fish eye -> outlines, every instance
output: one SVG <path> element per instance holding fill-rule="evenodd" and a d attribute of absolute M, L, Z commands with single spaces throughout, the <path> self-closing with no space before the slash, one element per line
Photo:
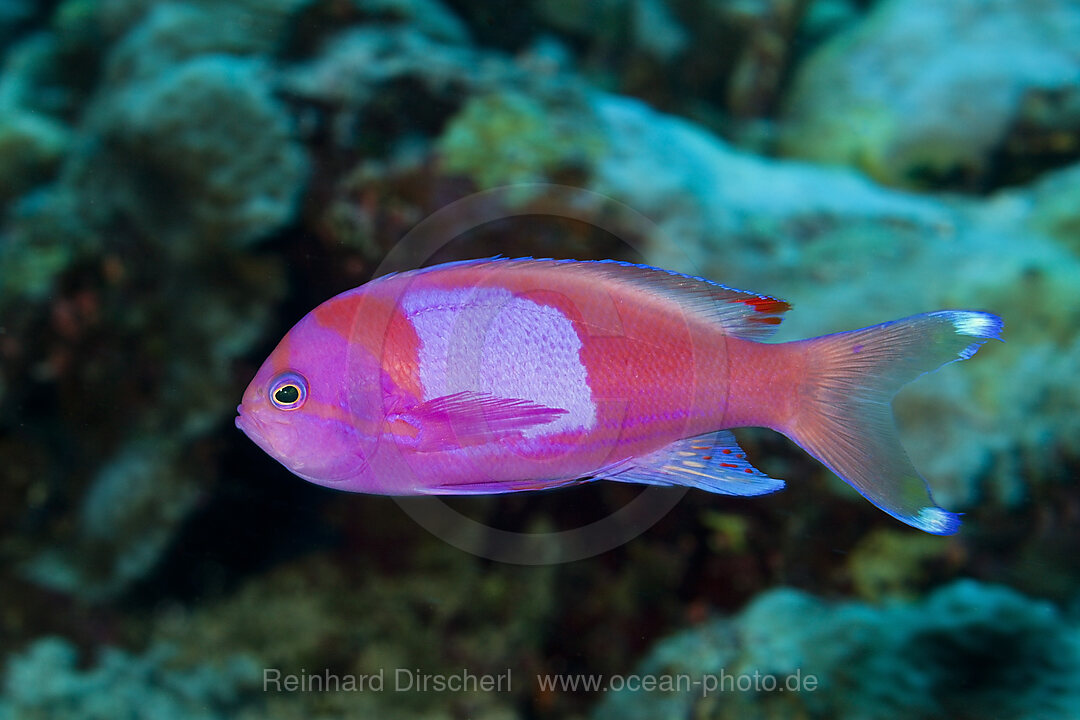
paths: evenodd
<path fill-rule="evenodd" d="M 306 399 L 307 391 L 307 382 L 302 376 L 294 372 L 286 372 L 278 376 L 271 382 L 269 396 L 273 405 L 280 410 L 292 410 L 297 409 L 303 405 Z"/>

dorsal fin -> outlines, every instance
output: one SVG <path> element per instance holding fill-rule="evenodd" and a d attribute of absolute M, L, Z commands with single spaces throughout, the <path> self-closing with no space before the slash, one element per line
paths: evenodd
<path fill-rule="evenodd" d="M 574 264 L 592 269 L 607 277 L 619 282 L 626 282 L 658 296 L 673 301 L 685 309 L 722 326 L 729 335 L 748 339 L 759 340 L 771 336 L 782 321 L 782 314 L 791 308 L 790 304 L 780 299 L 728 287 L 710 280 L 650 266 L 614 260 L 580 261 Z"/>
<path fill-rule="evenodd" d="M 614 260 L 578 260 L 493 257 L 484 259 L 460 261 L 421 269 L 413 272 L 424 273 L 457 266 L 489 267 L 493 270 L 524 270 L 541 265 L 559 266 L 567 272 L 579 272 L 585 275 L 626 284 L 677 304 L 682 308 L 720 326 L 731 336 L 755 340 L 765 339 L 773 334 L 781 322 L 783 313 L 790 309 L 790 304 L 777 298 L 728 287 L 710 280 L 646 265 Z"/>

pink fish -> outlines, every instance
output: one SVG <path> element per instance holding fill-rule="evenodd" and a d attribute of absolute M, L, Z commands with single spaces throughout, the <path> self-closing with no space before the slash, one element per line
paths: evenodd
<path fill-rule="evenodd" d="M 324 302 L 293 327 L 261 367 L 244 395 L 235 424 L 269 454 L 305 480 L 342 490 L 393 495 L 497 493 L 551 488 L 590 479 L 692 487 L 723 494 L 752 496 L 781 490 L 785 483 L 753 468 L 728 429 L 747 426 L 767 427 L 785 434 L 885 512 L 927 533 L 954 534 L 959 517 L 935 505 L 928 487 L 901 447 L 892 421 L 890 399 L 903 384 L 946 363 L 971 357 L 986 339 L 999 337 L 1003 321 L 984 311 L 936 311 L 858 330 L 787 343 L 764 343 L 790 306 L 784 301 L 665 270 L 619 262 L 493 259 L 458 262 L 382 277 Z"/>

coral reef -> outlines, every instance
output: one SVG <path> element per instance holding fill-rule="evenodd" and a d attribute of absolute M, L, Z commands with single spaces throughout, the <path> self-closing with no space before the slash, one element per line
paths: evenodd
<path fill-rule="evenodd" d="M 305 0 L 275 0 L 271 2 L 255 2 L 244 0 L 228 3 L 199 0 L 190 3 L 170 2 L 147 3 L 107 2 L 95 10 L 98 27 L 117 38 L 104 63 L 104 81 L 112 86 L 152 79 L 185 62 L 205 55 L 268 56 L 281 51 L 296 13 L 306 4 Z M 206 133 L 213 134 L 214 128 L 209 126 Z"/>
<path fill-rule="evenodd" d="M 16 35 L 22 27 L 28 24 L 33 14 L 33 4 L 28 0 L 3 0 L 0 4 L 0 48 L 4 47 L 10 39 Z"/>
<path fill-rule="evenodd" d="M 71 131 L 59 118 L 42 111 L 35 99 L 34 91 L 55 50 L 55 41 L 45 34 L 24 39 L 8 52 L 0 69 L 0 204 L 6 204 L 25 192 L 51 178 L 58 168 L 71 143 Z"/>
<path fill-rule="evenodd" d="M 512 706 L 529 687 L 523 680 L 501 692 L 456 694 L 448 692 L 394 692 L 395 669 L 447 674 L 466 668 L 477 674 L 496 674 L 537 663 L 542 636 L 539 631 L 555 609 L 551 568 L 537 572 L 522 568 L 512 572 L 483 567 L 474 559 L 437 544 L 407 555 L 412 563 L 399 574 L 379 575 L 364 558 L 356 559 L 361 566 L 345 570 L 321 556 L 283 566 L 246 584 L 231 596 L 193 612 L 163 614 L 154 631 L 156 644 L 178 647 L 178 659 L 198 663 L 208 647 L 238 647 L 258 658 L 262 667 L 278 668 L 284 673 L 297 673 L 303 668 L 328 668 L 341 675 L 365 676 L 383 673 L 384 691 L 371 693 L 327 693 L 320 701 L 326 710 L 354 714 L 360 708 L 371 714 L 404 717 L 453 717 L 456 711 L 475 717 L 513 717 Z M 277 716 L 284 714 L 302 716 L 305 698 L 269 692 Z M 365 576 L 363 592 L 341 592 L 353 583 L 352 575 Z"/>
<path fill-rule="evenodd" d="M 67 149 L 69 134 L 61 124 L 34 114 L 14 109 L 0 110 L 0 202 L 10 200 L 48 178 L 56 168 Z"/>
<path fill-rule="evenodd" d="M 535 0 L 515 5 L 513 12 L 493 8 L 484 3 L 460 3 L 456 5 L 485 44 L 521 51 L 537 42 L 538 34 L 547 42 L 558 42 L 584 76 L 597 87 L 642 98 L 654 106 L 690 117 L 727 136 L 756 147 L 771 147 L 776 128 L 772 122 L 787 79 L 804 48 L 820 42 L 857 16 L 860 9 L 843 0 L 804 2 L 800 0 L 745 0 L 693 3 L 664 0 L 606 0 L 589 3 L 568 3 L 555 0 Z"/>
<path fill-rule="evenodd" d="M 119 717 L 150 717 L 162 719 L 212 720 L 234 717 L 261 680 L 258 666 L 250 656 L 235 655 L 185 668 L 171 668 L 169 662 L 176 652 L 166 645 L 155 646 L 142 655 L 135 655 L 113 648 L 103 648 L 93 667 L 80 668 L 76 647 L 60 637 L 47 637 L 34 642 L 24 653 L 9 657 L 4 678 L 4 695 L 0 697 L 0 717 L 4 720 L 61 720 L 78 718 L 84 720 L 112 720 Z"/>
<path fill-rule="evenodd" d="M 260 239 L 292 218 L 306 175 L 306 155 L 292 140 L 289 120 L 270 95 L 270 88 L 260 67 L 253 62 L 214 54 L 171 66 L 151 80 L 113 91 L 96 106 L 88 129 L 99 151 L 88 150 L 70 170 L 70 182 L 93 195 L 94 213 L 105 218 L 117 213 L 133 224 L 135 232 L 174 245 L 191 238 L 201 243 L 245 243 Z"/>
<path fill-rule="evenodd" d="M 878 602 L 893 598 L 910 598 L 918 596 L 919 591 L 929 586 L 937 567 L 958 566 L 963 558 L 963 552 L 955 541 L 941 542 L 927 536 L 882 528 L 869 533 L 852 549 L 848 562 L 848 569 L 856 597 Z"/>
<path fill-rule="evenodd" d="M 552 107 L 555 103 L 543 104 L 535 98 L 519 93 L 478 96 L 471 99 L 452 120 L 439 140 L 437 148 L 448 172 L 468 175 L 482 189 L 505 185 L 545 181 L 566 167 L 590 167 L 604 152 L 604 136 L 594 132 L 597 124 L 588 122 L 581 107 L 562 101 L 562 107 Z M 506 148 L 505 152 L 494 154 L 492 148 Z"/>
<path fill-rule="evenodd" d="M 1033 204 L 1028 221 L 1033 230 L 1050 236 L 1060 241 L 1075 254 L 1080 255 L 1080 208 L 1074 199 L 1080 194 L 1080 162 L 1060 171 L 1048 174 L 1032 187 L 1031 199 Z"/>
<path fill-rule="evenodd" d="M 1024 0 L 956 0 L 889 0 L 877 4 L 865 19 L 817 49 L 799 69 L 785 108 L 784 149 L 788 154 L 817 161 L 851 165 L 888 184 L 911 187 L 942 186 L 976 189 L 1016 180 L 993 167 L 997 154 L 1017 127 L 1028 133 L 1045 137 L 1067 133 L 1074 139 L 1044 163 L 1060 165 L 1077 156 L 1075 139 L 1080 131 L 1077 114 L 1065 104 L 1038 102 L 1038 96 L 1075 96 L 1080 90 L 1075 68 L 1080 48 L 1080 9 L 1072 1 L 1031 3 Z"/>
<path fill-rule="evenodd" d="M 141 439 L 123 448 L 98 472 L 80 506 L 77 542 L 73 547 L 46 551 L 32 560 L 26 568 L 27 575 L 45 586 L 93 599 L 107 597 L 143 577 L 156 563 L 172 538 L 179 523 L 184 519 L 199 497 L 198 483 L 184 472 L 178 447 L 169 447 L 165 442 Z"/>
<path fill-rule="evenodd" d="M 769 690 L 763 683 L 709 693 L 701 689 L 654 693 L 614 692 L 605 695 L 593 714 L 595 720 L 614 718 L 788 718 L 827 717 L 863 720 L 917 718 L 1051 718 L 1067 716 L 1080 700 L 1080 629 L 1052 606 L 1003 587 L 962 580 L 937 590 L 921 603 L 878 607 L 853 603 L 831 604 L 797 590 L 777 589 L 763 594 L 734 618 L 714 620 L 661 641 L 634 671 L 640 676 L 688 676 L 692 679 L 770 676 L 781 686 L 796 676 L 801 684 L 793 691 Z M 813 686 L 802 683 L 813 677 Z"/>
<path fill-rule="evenodd" d="M 239 251 L 291 221 L 307 177 L 307 155 L 293 138 L 291 118 L 272 94 L 269 71 L 261 61 L 223 54 L 233 49 L 254 52 L 266 46 L 235 48 L 206 36 L 202 45 L 180 51 L 155 30 L 197 14 L 197 9 L 158 6 L 104 57 L 105 78 L 76 117 L 72 141 L 30 99 L 34 78 L 48 73 L 96 16 L 116 5 L 63 5 L 55 34 L 11 52 L 19 72 L 5 76 L 1 96 L 16 109 L 0 117 L 33 117 L 59 145 L 55 183 L 33 188 L 50 174 L 42 156 L 26 161 L 42 165 L 41 173 L 20 172 L 4 230 L 0 308 L 13 338 L 0 362 L 0 376 L 19 379 L 16 404 L 37 397 L 46 419 L 17 422 L 9 409 L 2 421 L 18 437 L 51 458 L 49 469 L 28 488 L 47 510 L 32 529 L 37 543 L 20 544 L 19 555 L 28 574 L 52 587 L 98 599 L 112 597 L 152 568 L 199 495 L 217 474 L 196 447 L 232 409 L 233 361 L 259 340 L 284 283 L 277 258 L 246 258 Z M 108 421 L 118 410 L 127 420 L 123 427 Z M 135 70 L 127 59 L 133 52 L 143 60 Z"/>

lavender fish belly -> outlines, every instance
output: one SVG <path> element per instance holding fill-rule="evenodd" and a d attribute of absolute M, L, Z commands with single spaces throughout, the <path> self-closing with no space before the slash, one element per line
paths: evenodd
<path fill-rule="evenodd" d="M 314 483 L 351 491 L 385 494 L 497 493 L 548 488 L 589 479 L 688 486 L 724 494 L 757 495 L 781 489 L 784 483 L 753 468 L 728 429 L 748 425 L 768 427 L 788 435 L 884 511 L 918 528 L 943 535 L 957 531 L 957 516 L 938 507 L 895 437 L 888 402 L 902 384 L 949 361 L 970 357 L 987 338 L 998 337 L 1002 323 L 994 314 L 970 311 L 939 311 L 846 333 L 781 344 L 764 343 L 789 308 L 787 302 L 668 271 L 626 263 L 497 259 L 453 263 L 380 278 L 325 302 L 296 324 L 265 362 L 245 392 L 236 426 L 294 473 Z"/>

